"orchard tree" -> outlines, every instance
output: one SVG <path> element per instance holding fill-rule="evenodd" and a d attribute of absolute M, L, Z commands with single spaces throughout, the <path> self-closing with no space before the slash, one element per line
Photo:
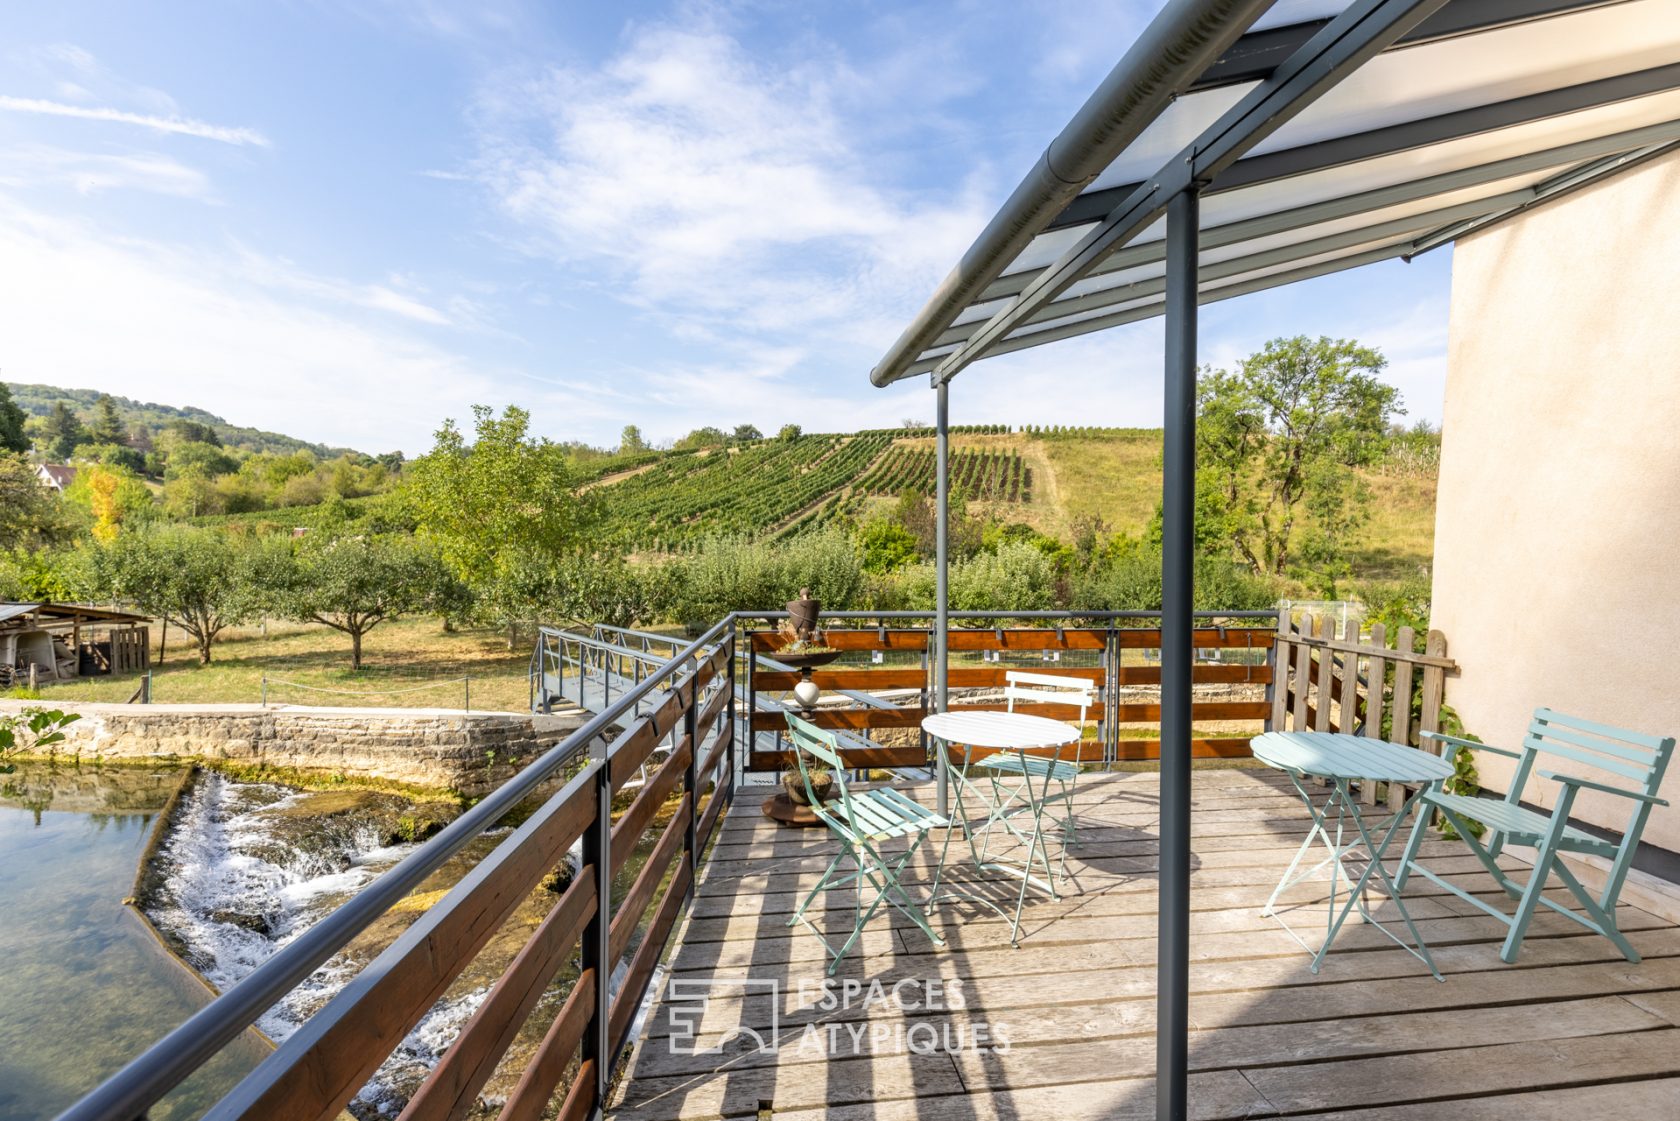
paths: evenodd
<path fill-rule="evenodd" d="M 104 589 L 113 597 L 133 602 L 143 611 L 178 626 L 194 639 L 201 664 L 210 664 L 213 642 L 223 630 L 251 619 L 268 606 L 268 591 L 275 583 L 281 549 L 289 543 L 283 540 L 253 542 L 231 538 L 223 532 L 181 525 L 157 526 L 118 535 L 100 556 Z"/>
<path fill-rule="evenodd" d="M 564 447 L 528 434 L 529 413 L 511 406 L 498 419 L 488 407 L 474 406 L 475 436 L 471 444 L 451 420 L 436 433 L 433 451 L 412 463 L 405 473 L 405 494 L 421 536 L 433 544 L 448 567 L 463 581 L 478 590 L 493 583 L 504 555 L 558 553 L 576 549 L 593 521 L 599 499 L 576 493 L 577 476 Z"/>
<path fill-rule="evenodd" d="M 26 415 L 15 402 L 8 386 L 0 381 L 0 454 L 11 453 L 25 453 L 29 451 L 31 443 L 25 429 Z"/>
<path fill-rule="evenodd" d="M 279 613 L 300 621 L 321 623 L 350 637 L 352 670 L 361 670 L 363 637 L 383 622 L 434 607 L 449 577 L 434 550 L 406 535 L 378 535 L 321 539 L 306 537 L 292 556 L 287 577 L 274 582 Z"/>
<path fill-rule="evenodd" d="M 1329 574 L 1345 567 L 1344 554 L 1351 535 L 1366 519 L 1370 493 L 1356 469 L 1372 464 L 1382 453 L 1390 420 L 1402 411 L 1397 390 L 1377 378 L 1387 361 L 1378 351 L 1350 341 L 1300 337 L 1274 339 L 1231 371 L 1204 372 L 1198 389 L 1198 517 L 1215 519 L 1235 552 L 1256 572 L 1283 575 L 1298 558 Z"/>

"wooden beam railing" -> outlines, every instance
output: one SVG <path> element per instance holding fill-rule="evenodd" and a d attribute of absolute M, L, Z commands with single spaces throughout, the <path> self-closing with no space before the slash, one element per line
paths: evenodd
<path fill-rule="evenodd" d="M 497 1113 L 505 1121 L 552 1116 L 575 1118 L 596 1114 L 654 970 L 695 883 L 698 861 L 733 793 L 735 619 L 730 617 L 660 666 L 645 670 L 633 689 L 462 817 L 62 1116 L 73 1121 L 134 1121 L 290 990 L 539 787 L 564 782 L 525 820 L 205 1115 L 217 1121 L 327 1121 L 339 1115 L 401 1042 L 440 1000 L 578 842 L 583 844 L 582 865 L 506 965 L 454 1040 L 400 1112 L 401 1121 L 441 1121 L 482 1113 L 481 1093 L 522 1032 L 542 1036 Z M 647 858 L 616 905 L 610 885 L 652 833 Z M 528 1024 L 547 996 L 564 992 L 546 1025 Z M 562 972 L 578 956 L 582 967 L 568 986 Z M 603 985 L 622 974 L 610 997 Z M 662 743 L 671 750 L 650 763 Z"/>
<path fill-rule="evenodd" d="M 1327 616 L 1307 614 L 1297 620 L 1288 608 L 1280 610 L 1274 641 L 1281 688 L 1274 689 L 1268 726 L 1273 729 L 1342 732 L 1435 751 L 1437 746 L 1420 738 L 1420 732 L 1440 730 L 1446 677 L 1457 672 L 1457 664 L 1447 656 L 1447 638 L 1438 630 L 1427 630 L 1422 653 L 1417 650 L 1417 630 L 1400 626 L 1390 647 L 1384 624 L 1374 624 L 1363 637 L 1357 620 L 1346 620 L 1338 637 L 1335 622 Z M 1361 783 L 1361 797 L 1369 804 L 1378 800 L 1378 782 Z M 1403 797 L 1402 789 L 1387 790 L 1388 805 L 1397 808 Z"/>
<path fill-rule="evenodd" d="M 1098 700 L 1085 713 L 1096 733 L 1080 745 L 1079 758 L 1090 762 L 1158 759 L 1158 739 L 1147 734 L 1161 719 L 1158 700 L 1124 698 L 1122 688 L 1159 688 L 1162 669 L 1140 655 L 1160 647 L 1159 627 L 1128 625 L 1118 614 L 1105 626 L 1076 625 L 1081 617 L 1040 612 L 1033 626 L 961 627 L 948 632 L 953 661 L 947 676 L 953 710 L 992 711 L 1003 709 L 1001 701 L 963 698 L 960 691 L 1001 689 L 1011 667 L 1097 684 Z M 877 732 L 900 733 L 919 729 L 932 697 L 931 634 L 929 627 L 846 626 L 842 621 L 823 631 L 823 642 L 850 657 L 880 657 L 881 665 L 833 665 L 812 671 L 812 681 L 823 689 L 872 694 L 915 691 L 914 698 L 894 705 L 822 707 L 807 716 L 818 726 L 868 737 Z M 1251 727 L 1194 739 L 1192 753 L 1203 758 L 1247 756 L 1250 739 L 1272 718 L 1273 702 L 1260 694 L 1272 686 L 1275 618 L 1270 612 L 1207 614 L 1193 636 L 1197 651 L 1238 652 L 1239 662 L 1198 661 L 1192 672 L 1194 684 L 1255 685 L 1256 696 L 1198 700 L 1191 715 L 1197 722 Z M 754 668 L 749 687 L 750 728 L 755 733 L 784 732 L 786 697 L 802 676 L 796 671 Z M 842 752 L 860 767 L 924 766 L 929 760 L 929 743 L 919 735 L 915 743 L 872 744 Z M 781 738 L 767 750 L 756 733 L 746 765 L 754 771 L 790 767 L 792 756 Z M 787 639 L 776 631 L 749 632 L 745 644 L 753 657 L 772 660 Z M 1080 714 L 1074 705 L 1023 703 L 1016 710 L 1063 720 L 1077 720 Z M 769 706 L 759 701 L 766 693 L 781 698 Z M 1011 656 L 1024 660 L 1016 667 L 1000 664 Z M 1086 664 L 1061 664 L 1063 653 Z"/>

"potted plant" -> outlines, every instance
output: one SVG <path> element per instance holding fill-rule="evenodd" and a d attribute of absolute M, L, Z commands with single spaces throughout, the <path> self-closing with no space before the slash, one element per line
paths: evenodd
<path fill-rule="evenodd" d="M 828 767 L 820 764 L 807 767 L 811 787 L 807 789 L 805 777 L 796 766 L 785 771 L 782 776 L 782 783 L 789 800 L 796 806 L 807 806 L 811 804 L 810 794 L 814 793 L 818 802 L 827 802 L 833 794 L 833 775 Z"/>
<path fill-rule="evenodd" d="M 812 679 L 812 669 L 836 660 L 842 652 L 826 644 L 816 626 L 821 607 L 820 601 L 811 597 L 808 588 L 801 588 L 799 598 L 788 602 L 785 606 L 790 617 L 777 629 L 787 641 L 773 653 L 774 659 L 801 671 L 801 679 L 794 688 L 794 693 L 801 706 L 808 711 L 813 707 L 820 696 L 820 689 Z"/>

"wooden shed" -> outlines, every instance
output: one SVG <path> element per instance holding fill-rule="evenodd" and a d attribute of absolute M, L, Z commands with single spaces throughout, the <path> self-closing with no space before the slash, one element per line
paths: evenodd
<path fill-rule="evenodd" d="M 145 672 L 149 667 L 149 617 L 139 614 L 79 604 L 0 602 L 0 688 L 25 683 L 33 672 L 36 681 L 61 681 L 78 677 Z"/>

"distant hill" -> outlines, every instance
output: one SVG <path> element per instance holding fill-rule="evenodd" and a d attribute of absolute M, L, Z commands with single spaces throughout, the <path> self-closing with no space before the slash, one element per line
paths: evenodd
<path fill-rule="evenodd" d="M 701 451 L 651 453 L 588 484 L 604 500 L 608 532 L 635 549 L 674 549 L 713 533 L 782 536 L 861 516 L 909 488 L 931 494 L 935 482 L 932 432 L 900 429 L 759 440 Z M 982 511 L 1003 522 L 1021 522 L 1061 540 L 1072 540 L 1078 524 L 1100 521 L 1107 529 L 1142 537 L 1147 531 L 1161 495 L 1161 431 L 1154 429 L 979 426 L 952 430 L 952 478 L 972 511 Z M 1434 472 L 1375 469 L 1365 474 L 1374 494 L 1370 521 L 1351 560 L 1359 577 L 1399 578 L 1428 565 L 1432 554 L 1435 489 Z"/>
<path fill-rule="evenodd" d="M 223 418 L 200 408 L 143 402 L 112 394 L 112 399 L 131 430 L 145 430 L 153 439 L 173 421 L 187 420 L 213 427 L 224 446 L 254 452 L 285 454 L 305 449 L 325 461 L 357 450 L 328 446 L 277 433 L 232 424 Z M 67 389 L 41 384 L 7 383 L 15 401 L 27 414 L 44 417 L 50 413 L 55 403 L 63 402 L 87 420 L 102 392 L 88 389 Z"/>

